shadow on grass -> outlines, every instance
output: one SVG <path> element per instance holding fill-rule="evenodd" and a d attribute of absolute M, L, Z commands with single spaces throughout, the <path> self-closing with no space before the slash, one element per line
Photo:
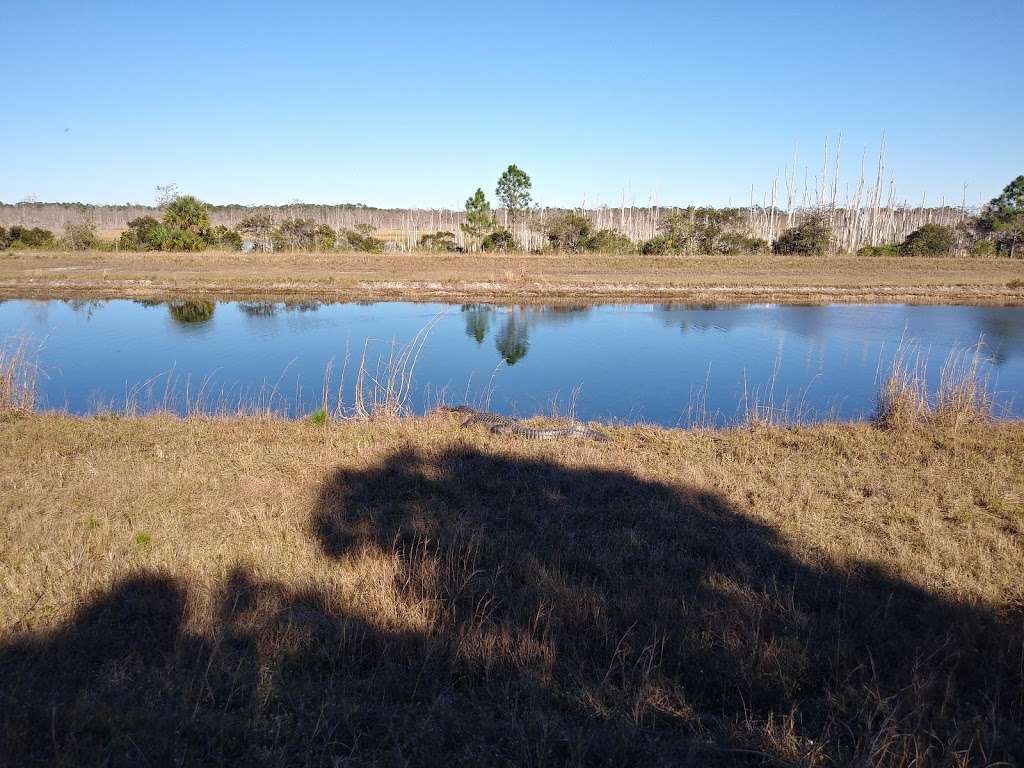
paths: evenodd
<path fill-rule="evenodd" d="M 809 566 L 795 558 L 777 534 L 707 491 L 644 481 L 616 471 L 568 469 L 558 464 L 462 449 L 434 455 L 400 451 L 371 472 L 337 471 L 323 482 L 309 528 L 327 556 L 337 559 L 376 553 L 398 564 L 394 583 L 398 621 L 347 611 L 342 595 L 261 581 L 241 570 L 231 575 L 218 598 L 219 614 L 208 629 L 189 628 L 186 588 L 163 575 L 141 574 L 122 583 L 51 635 L 24 637 L 0 649 L 0 760 L 12 764 L 150 764 L 343 765 L 354 764 L 681 765 L 981 763 L 1022 758 L 1020 722 L 1023 710 L 1021 617 L 947 602 L 866 564 L 841 572 Z M 427 617 L 419 631 L 381 629 L 401 622 L 403 612 Z"/>

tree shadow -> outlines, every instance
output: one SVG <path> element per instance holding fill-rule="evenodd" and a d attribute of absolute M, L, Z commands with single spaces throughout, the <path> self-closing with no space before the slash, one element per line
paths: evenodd
<path fill-rule="evenodd" d="M 272 583 L 237 569 L 216 595 L 217 615 L 204 627 L 189 619 L 189 589 L 163 575 L 139 574 L 97 599 L 63 629 L 0 646 L 0 748 L 8 764 L 245 764 L 250 765 L 449 764 L 577 765 L 929 764 L 1021 759 L 1020 724 L 1024 703 L 1021 615 L 951 603 L 865 563 L 842 571 L 798 559 L 778 534 L 708 490 L 648 481 L 615 470 L 567 468 L 556 462 L 460 448 L 439 453 L 397 452 L 369 471 L 338 469 L 322 483 L 309 531 L 339 569 L 368 556 L 395 566 L 382 592 L 395 594 L 392 619 L 357 612 L 344 592 Z M 427 618 L 403 623 L 404 612 Z"/>

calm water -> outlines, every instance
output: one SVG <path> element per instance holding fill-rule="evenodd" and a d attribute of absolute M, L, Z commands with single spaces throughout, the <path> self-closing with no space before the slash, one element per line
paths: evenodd
<path fill-rule="evenodd" d="M 551 411 L 554 402 L 563 413 L 574 395 L 578 418 L 686 425 L 698 411 L 712 415 L 719 424 L 737 419 L 752 401 L 800 410 L 805 418 L 859 418 L 870 414 L 880 378 L 887 372 L 901 339 L 914 341 L 926 354 L 932 383 L 950 351 L 972 346 L 984 338 L 985 368 L 1005 414 L 1021 417 L 1024 386 L 1024 308 L 877 305 L 694 307 L 675 305 L 615 305 L 529 308 L 401 303 L 351 304 L 162 303 L 10 300 L 0 303 L 0 340 L 26 335 L 42 343 L 40 390 L 44 406 L 83 413 L 103 407 L 123 408 L 128 401 L 143 409 L 166 404 L 180 411 L 197 402 L 209 409 L 259 403 L 292 415 L 310 412 L 320 404 L 327 365 L 332 364 L 331 398 L 352 402 L 356 363 L 365 350 L 372 371 L 396 348 L 433 322 L 411 380 L 409 403 L 415 411 L 434 405 L 442 392 L 447 402 L 489 403 L 492 410 L 522 415 Z"/>

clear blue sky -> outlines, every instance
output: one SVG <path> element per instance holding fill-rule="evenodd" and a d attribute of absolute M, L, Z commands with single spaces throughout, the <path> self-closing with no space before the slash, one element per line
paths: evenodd
<path fill-rule="evenodd" d="M 1024 167 L 1024 0 L 965 2 L 624 3 L 617 2 L 415 3 L 60 3 L 8 2 L 3 11 L 4 116 L 0 124 L 0 200 L 153 201 L 153 186 L 170 182 L 213 203 L 358 202 L 382 206 L 459 206 L 479 184 L 491 196 L 500 170 L 513 161 L 533 175 L 535 198 L 542 204 L 618 203 L 624 188 L 641 204 L 654 191 L 663 204 L 746 203 L 753 182 L 759 197 L 799 149 L 800 183 L 805 162 L 818 173 L 825 137 L 844 133 L 843 177 L 853 177 L 865 146 L 870 164 L 884 130 L 889 168 L 902 198 L 959 201 L 965 181 L 970 204 L 992 196 Z"/>

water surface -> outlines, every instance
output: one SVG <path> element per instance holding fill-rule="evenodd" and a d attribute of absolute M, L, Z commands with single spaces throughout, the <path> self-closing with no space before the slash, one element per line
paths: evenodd
<path fill-rule="evenodd" d="M 102 408 L 228 409 L 259 404 L 292 416 L 310 412 L 322 402 L 326 371 L 330 405 L 353 405 L 357 363 L 365 351 L 369 369 L 383 381 L 387 358 L 429 326 L 408 387 L 408 405 L 419 412 L 439 401 L 487 404 L 492 410 L 519 415 L 566 410 L 573 402 L 578 418 L 677 425 L 703 419 L 722 424 L 740 419 L 754 403 L 807 419 L 867 417 L 873 409 L 878 388 L 900 344 L 914 343 L 924 356 L 933 386 L 949 353 L 983 343 L 984 371 L 1005 415 L 1022 416 L 1018 395 L 1024 388 L 1024 308 L 952 306 L 857 305 L 806 306 L 768 305 L 709 307 L 640 304 L 567 307 L 516 307 L 406 303 L 274 303 L 185 301 L 161 303 L 122 300 L 98 302 L 10 300 L 0 303 L 0 340 L 25 335 L 42 342 L 40 392 L 43 406 L 85 413 Z"/>

